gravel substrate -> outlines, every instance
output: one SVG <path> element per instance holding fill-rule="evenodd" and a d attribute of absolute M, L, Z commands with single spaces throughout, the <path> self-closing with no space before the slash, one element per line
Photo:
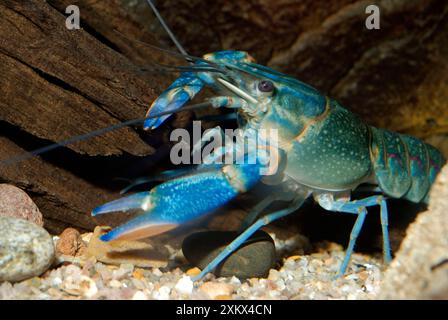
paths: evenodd
<path fill-rule="evenodd" d="M 189 277 L 198 273 L 198 269 L 189 269 L 180 251 L 173 254 L 167 270 L 135 268 L 132 264 L 123 264 L 119 266 L 107 265 L 93 259 L 71 258 L 72 263 L 66 262 L 38 277 L 14 284 L 7 282 L 0 284 L 0 299 L 170 299 L 374 299 L 378 296 L 381 278 L 381 258 L 355 253 L 345 276 L 338 279 L 333 279 L 344 256 L 343 247 L 333 243 L 322 243 L 309 255 L 303 255 L 297 249 L 303 242 L 303 238 L 295 237 L 282 242 L 273 235 L 278 253 L 289 258 L 279 260 L 279 270 L 271 269 L 267 279 L 250 279 L 241 281 L 235 277 L 229 278 L 218 278 L 210 274 L 200 281 L 194 284 Z"/>

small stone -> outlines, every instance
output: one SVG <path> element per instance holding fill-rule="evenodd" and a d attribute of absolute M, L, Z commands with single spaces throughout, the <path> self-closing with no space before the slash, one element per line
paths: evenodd
<path fill-rule="evenodd" d="M 369 275 L 370 274 L 366 271 L 361 271 L 358 275 L 360 280 L 364 282 L 366 281 Z"/>
<path fill-rule="evenodd" d="M 278 280 L 280 276 L 280 272 L 274 269 L 271 269 L 269 272 L 269 274 L 268 279 L 273 281 L 277 281 Z"/>
<path fill-rule="evenodd" d="M 295 261 L 301 259 L 302 257 L 298 255 L 293 255 L 295 256 L 291 256 L 286 259 L 287 260 Z"/>
<path fill-rule="evenodd" d="M 122 283 L 120 281 L 113 279 L 115 280 L 111 280 L 109 283 L 109 286 L 115 288 L 120 288 L 122 287 Z"/>
<path fill-rule="evenodd" d="M 0 217 L 0 281 L 6 281 L 15 282 L 30 278 L 34 276 L 38 276 L 45 272 L 51 265 L 55 256 L 55 252 L 53 240 L 46 230 L 35 224 L 26 220 L 9 217 Z"/>
<path fill-rule="evenodd" d="M 234 287 L 231 285 L 226 283 L 210 282 L 206 282 L 198 289 L 200 290 L 208 295 L 211 299 L 215 299 L 220 296 L 230 296 L 234 290 Z"/>
<path fill-rule="evenodd" d="M 324 249 L 320 249 L 323 250 L 325 252 L 329 252 L 333 251 L 344 252 L 345 249 L 344 248 L 342 245 L 334 242 L 327 243 L 328 245 L 328 247 Z"/>
<path fill-rule="evenodd" d="M 331 266 L 337 263 L 336 259 L 333 258 L 333 257 L 329 257 L 331 258 L 328 258 L 324 260 L 324 264 L 327 266 Z"/>
<path fill-rule="evenodd" d="M 51 285 L 55 287 L 57 287 L 61 285 L 62 283 L 62 279 L 59 277 L 54 277 L 52 282 Z"/>
<path fill-rule="evenodd" d="M 132 276 L 136 279 L 141 280 L 145 278 L 144 273 L 142 269 L 136 269 L 132 274 Z"/>
<path fill-rule="evenodd" d="M 163 274 L 160 270 L 159 268 L 156 268 L 152 270 L 154 275 L 159 277 L 163 275 Z"/>
<path fill-rule="evenodd" d="M 80 289 L 84 296 L 88 298 L 92 298 L 94 296 L 98 293 L 98 289 L 95 282 L 91 278 L 82 275 L 81 278 L 80 285 Z"/>
<path fill-rule="evenodd" d="M 177 283 L 175 286 L 175 288 L 179 293 L 188 295 L 192 293 L 193 289 L 193 283 L 190 277 L 188 276 L 183 276 Z"/>
<path fill-rule="evenodd" d="M 241 283 L 240 279 L 236 278 L 238 277 L 232 276 L 232 278 L 231 278 L 229 283 L 236 286 L 240 286 L 241 284 Z"/>
<path fill-rule="evenodd" d="M 134 271 L 134 267 L 133 265 L 128 263 L 125 263 L 120 265 L 120 269 L 123 270 L 124 273 L 132 273 Z"/>
<path fill-rule="evenodd" d="M 81 256 L 85 253 L 86 247 L 85 243 L 82 239 L 80 233 L 76 229 L 72 228 L 67 228 L 60 235 L 56 245 L 56 253 L 59 255 L 77 256 Z"/>
<path fill-rule="evenodd" d="M 132 284 L 135 288 L 140 290 L 145 289 L 146 285 L 145 287 L 145 281 L 143 280 L 139 280 L 135 278 L 132 278 L 131 280 Z"/>
<path fill-rule="evenodd" d="M 118 269 L 113 271 L 113 279 L 117 280 L 121 280 L 124 279 L 133 272 L 134 268 L 132 264 L 121 264 L 119 268 Z"/>
<path fill-rule="evenodd" d="M 189 277 L 193 277 L 198 275 L 202 272 L 201 271 L 199 268 L 195 267 L 193 268 L 191 268 L 186 271 L 186 275 L 191 276 Z"/>
<path fill-rule="evenodd" d="M 43 225 L 43 218 L 41 213 L 38 208 L 30 197 L 22 190 L 12 185 L 6 184 L 0 184 L 0 216 L 9 217 L 13 217 L 27 220 L 42 227 Z"/>
<path fill-rule="evenodd" d="M 61 291 L 55 288 L 49 288 L 48 290 L 48 294 L 50 294 L 52 296 L 57 298 L 61 296 Z"/>
<path fill-rule="evenodd" d="M 139 290 L 140 291 L 136 291 L 132 298 L 132 300 L 148 300 L 148 298 L 145 293 Z"/>
<path fill-rule="evenodd" d="M 168 300 L 170 296 L 171 289 L 170 288 L 166 286 L 163 286 L 159 288 L 159 290 L 154 292 L 153 297 L 158 300 Z"/>
<path fill-rule="evenodd" d="M 213 272 L 217 277 L 228 277 L 235 276 L 241 279 L 266 277 L 270 268 L 274 265 L 276 257 L 274 242 L 270 236 L 266 232 L 259 230 L 250 238 L 220 264 Z M 187 260 L 193 265 L 202 270 L 232 241 L 238 236 L 238 233 L 226 231 L 207 231 L 195 233 L 186 238 L 182 245 L 182 250 Z"/>
<path fill-rule="evenodd" d="M 214 300 L 232 300 L 232 296 L 228 295 L 220 295 L 216 296 Z"/>
<path fill-rule="evenodd" d="M 38 277 L 34 277 L 32 278 L 27 280 L 26 283 L 30 286 L 37 288 L 39 288 L 42 283 L 41 279 Z"/>

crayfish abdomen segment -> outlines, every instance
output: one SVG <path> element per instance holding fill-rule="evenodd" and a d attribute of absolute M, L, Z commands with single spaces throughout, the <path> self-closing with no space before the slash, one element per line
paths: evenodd
<path fill-rule="evenodd" d="M 371 154 L 372 161 L 376 178 L 380 187 L 384 193 L 395 198 L 404 198 L 416 203 L 421 202 L 427 202 L 427 195 L 431 186 L 434 181 L 437 174 L 445 161 L 440 152 L 433 147 L 416 138 L 410 136 L 372 127 L 369 127 L 372 133 Z"/>

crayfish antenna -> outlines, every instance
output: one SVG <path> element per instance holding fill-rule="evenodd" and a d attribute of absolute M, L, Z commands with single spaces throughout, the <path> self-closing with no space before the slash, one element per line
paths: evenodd
<path fill-rule="evenodd" d="M 183 107 L 182 109 L 170 110 L 166 110 L 157 114 L 143 118 L 134 119 L 112 125 L 108 127 L 97 130 L 84 134 L 72 137 L 68 139 L 54 143 L 44 147 L 9 158 L 4 160 L 0 160 L 0 165 L 11 165 L 37 156 L 48 152 L 58 148 L 67 146 L 78 142 L 87 140 L 100 135 L 132 125 L 143 123 L 149 118 L 158 118 L 165 115 L 170 114 L 194 110 L 208 107 L 212 104 L 209 101 L 201 103 L 195 104 Z"/>
<path fill-rule="evenodd" d="M 186 55 L 188 55 L 186 51 L 174 35 L 160 14 L 156 7 L 153 3 L 152 0 L 147 0 L 147 2 L 156 16 L 165 31 L 169 36 L 181 54 Z"/>

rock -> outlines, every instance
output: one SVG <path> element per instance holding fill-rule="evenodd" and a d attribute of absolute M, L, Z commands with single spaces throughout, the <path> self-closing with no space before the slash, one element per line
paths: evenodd
<path fill-rule="evenodd" d="M 32 222 L 40 226 L 43 226 L 43 218 L 41 213 L 38 208 L 30 197 L 22 190 L 12 185 L 6 184 L 0 184 L 0 216 L 14 217 L 24 219 Z"/>
<path fill-rule="evenodd" d="M 48 269 L 53 261 L 55 252 L 54 247 L 53 240 L 46 230 L 26 220 L 9 217 L 0 217 L 0 281 L 7 281 L 14 282 L 40 275 Z"/>
<path fill-rule="evenodd" d="M 62 232 L 56 245 L 56 253 L 59 255 L 77 256 L 81 256 L 85 253 L 86 249 L 86 245 L 82 239 L 81 235 L 76 229 L 72 228 L 67 228 Z"/>
<path fill-rule="evenodd" d="M 211 299 L 221 299 L 224 297 L 231 296 L 234 290 L 234 287 L 230 284 L 226 283 L 212 282 L 207 282 L 202 285 L 199 289 L 200 290 L 207 294 Z"/>
<path fill-rule="evenodd" d="M 430 202 L 428 210 L 420 214 L 412 225 L 408 227 L 407 233 L 395 258 L 384 274 L 380 295 L 380 299 L 423 299 L 448 298 L 448 166 L 445 166 L 438 176 L 430 194 Z"/>
<path fill-rule="evenodd" d="M 148 298 L 145 293 L 139 290 L 140 291 L 136 291 L 132 298 L 132 300 L 148 300 Z"/>
<path fill-rule="evenodd" d="M 190 277 L 188 276 L 184 276 L 176 283 L 175 288 L 178 292 L 184 295 L 189 295 L 192 293 L 194 286 L 192 281 Z"/>
<path fill-rule="evenodd" d="M 228 277 L 235 276 L 242 279 L 257 277 L 265 277 L 270 269 L 274 264 L 276 257 L 274 242 L 270 236 L 266 232 L 259 230 L 250 238 L 218 266 L 213 273 L 219 277 Z M 237 237 L 238 233 L 231 231 L 206 231 L 192 234 L 183 241 L 182 250 L 187 260 L 193 265 L 203 269 L 209 263 L 233 240 Z"/>
<path fill-rule="evenodd" d="M 186 276 L 187 275 L 191 277 L 193 277 L 199 275 L 201 271 L 199 268 L 195 267 L 190 269 L 189 268 L 186 272 Z"/>
<path fill-rule="evenodd" d="M 124 264 L 131 264 L 138 267 L 151 267 L 158 268 L 167 266 L 169 257 L 169 253 L 166 247 L 155 244 L 149 240 L 133 241 L 123 240 L 119 240 L 108 242 L 101 241 L 99 237 L 104 234 L 111 228 L 98 226 L 94 231 L 87 248 L 86 255 L 87 257 L 91 256 L 104 263 L 117 265 Z"/>

